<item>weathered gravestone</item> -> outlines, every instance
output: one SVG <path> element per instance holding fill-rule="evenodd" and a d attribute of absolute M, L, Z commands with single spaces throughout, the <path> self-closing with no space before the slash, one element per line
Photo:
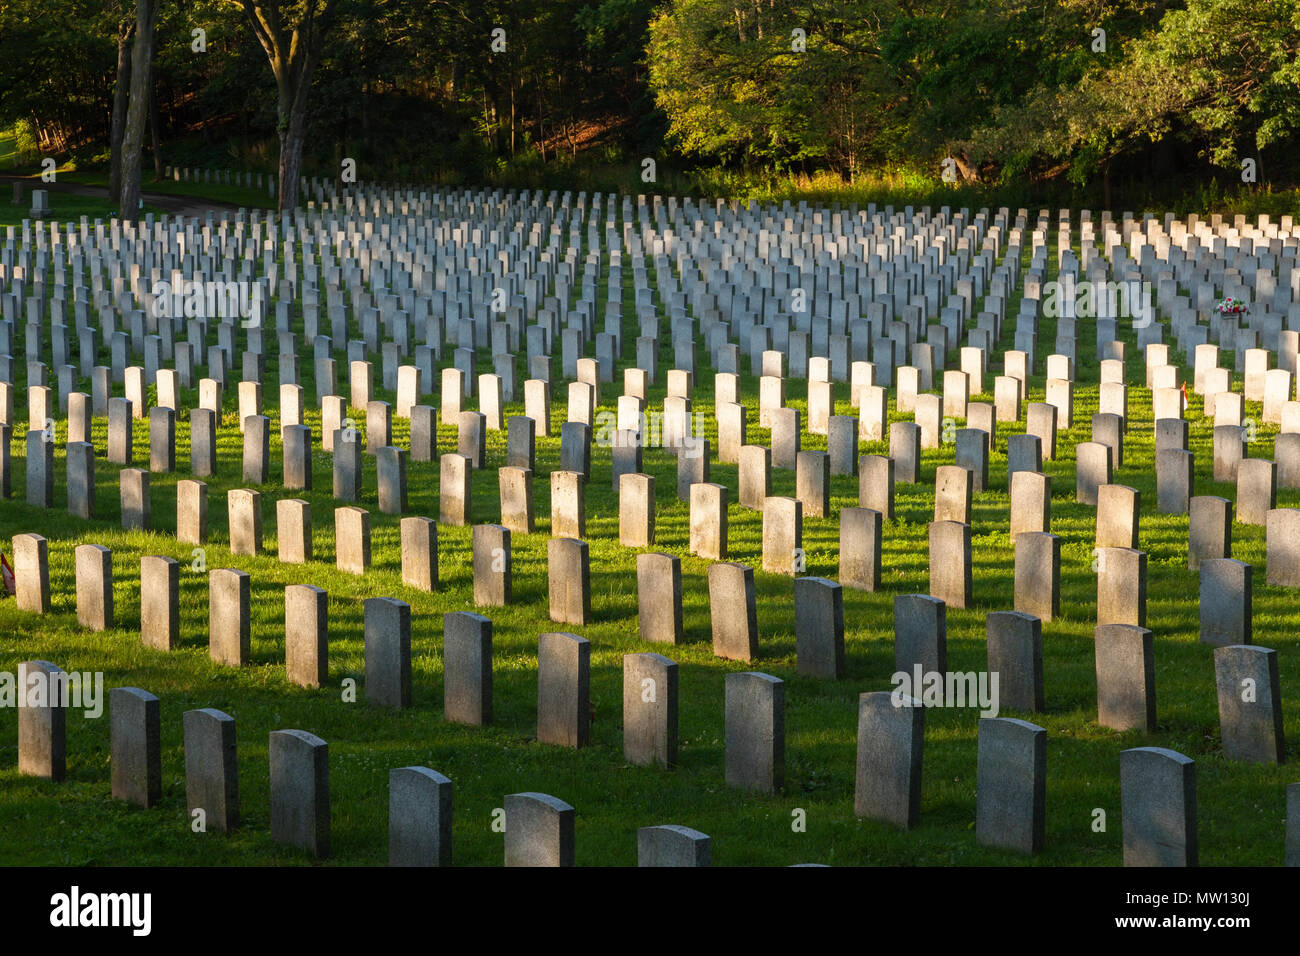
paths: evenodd
<path fill-rule="evenodd" d="M 1252 569 L 1250 565 L 1230 558 L 1213 558 L 1201 561 L 1199 565 L 1200 586 L 1199 607 L 1201 643 L 1216 646 L 1251 644 L 1252 624 Z"/>
<path fill-rule="evenodd" d="M 230 539 L 230 550 L 232 555 L 258 555 L 262 548 L 262 516 L 260 492 L 244 488 L 230 490 L 227 495 L 228 519 Z"/>
<path fill-rule="evenodd" d="M 727 786 L 772 795 L 783 786 L 785 755 L 785 682 L 766 674 L 755 672 L 727 674 L 725 678 L 725 777 Z"/>
<path fill-rule="evenodd" d="M 22 706 L 18 707 L 18 774 L 40 777 L 61 783 L 66 776 L 66 715 L 68 674 L 50 661 L 32 660 L 19 665 L 18 671 L 23 678 L 17 691 L 22 694 Z M 34 686 L 44 687 L 44 692 L 33 691 Z"/>
<path fill-rule="evenodd" d="M 1230 557 L 1232 538 L 1232 501 L 1216 496 L 1196 496 L 1191 499 L 1189 507 L 1188 560 L 1188 570 L 1198 570 L 1202 562 L 1210 559 Z"/>
<path fill-rule="evenodd" d="M 411 625 L 409 604 L 392 598 L 380 597 L 366 600 L 364 606 L 364 635 L 365 695 L 367 700 L 388 708 L 410 708 L 412 699 L 411 686 Z"/>
<path fill-rule="evenodd" d="M 1300 587 L 1300 509 L 1285 509 L 1279 508 L 1269 511 L 1266 517 L 1266 583 L 1271 586 Z"/>
<path fill-rule="evenodd" d="M 186 711 L 183 716 L 183 725 L 187 806 L 191 829 L 201 833 L 211 828 L 227 834 L 238 828 L 240 820 L 235 719 L 222 712 L 211 708 Z"/>
<path fill-rule="evenodd" d="M 452 861 L 452 782 L 442 774 L 422 766 L 411 766 L 391 770 L 389 776 L 389 853 L 388 862 L 390 866 L 450 866 Z"/>
<path fill-rule="evenodd" d="M 206 540 L 208 511 L 207 504 L 207 484 L 196 480 L 182 479 L 176 483 L 177 505 L 177 528 L 176 537 L 178 542 L 200 545 Z"/>
<path fill-rule="evenodd" d="M 623 683 L 623 745 L 624 759 L 636 765 L 672 768 L 677 764 L 678 731 L 678 664 L 661 655 L 652 653 L 624 654 Z"/>
<path fill-rule="evenodd" d="M 891 458 L 877 455 L 863 455 L 859 461 L 859 506 L 878 512 L 884 520 L 894 520 L 895 460 Z"/>
<path fill-rule="evenodd" d="M 1145 552 L 1129 548 L 1098 548 L 1095 564 L 1097 574 L 1097 624 L 1127 624 L 1144 627 L 1146 623 L 1147 573 L 1147 556 Z"/>
<path fill-rule="evenodd" d="M 144 646 L 160 650 L 169 651 L 179 646 L 179 586 L 180 564 L 177 560 L 166 556 L 145 555 L 141 557 L 140 594 L 141 639 Z"/>
<path fill-rule="evenodd" d="M 289 682 L 306 688 L 319 688 L 328 681 L 328 594 L 323 589 L 307 584 L 296 584 L 285 587 L 285 649 L 286 677 Z"/>
<path fill-rule="evenodd" d="M 211 660 L 228 666 L 241 667 L 250 663 L 251 578 L 247 573 L 237 568 L 213 569 L 209 574 L 209 651 Z"/>
<path fill-rule="evenodd" d="M 488 618 L 469 612 L 453 612 L 444 615 L 443 657 L 444 661 L 444 718 L 450 721 L 476 726 L 490 725 L 492 719 L 493 695 L 493 670 L 492 623 Z"/>
<path fill-rule="evenodd" d="M 990 612 L 986 617 L 986 637 L 989 672 L 998 674 L 999 702 L 1003 709 L 1027 711 L 1042 711 L 1044 705 L 1041 621 L 1037 616 L 1020 611 Z"/>
<path fill-rule="evenodd" d="M 369 512 L 364 509 L 352 506 L 335 508 L 335 540 L 336 566 L 341 571 L 357 575 L 364 574 L 371 565 L 371 545 Z"/>
<path fill-rule="evenodd" d="M 1240 462 L 1237 473 L 1236 504 L 1236 520 L 1241 524 L 1265 525 L 1267 513 L 1276 506 L 1276 467 L 1273 461 L 1262 459 L 1245 459 Z"/>
<path fill-rule="evenodd" d="M 442 455 L 440 461 L 439 506 L 439 523 L 451 526 L 465 526 L 471 523 L 472 502 L 471 493 L 472 488 L 471 479 L 472 472 L 470 460 L 461 454 L 450 453 Z"/>
<path fill-rule="evenodd" d="M 313 545 L 310 503 L 303 499 L 280 499 L 276 502 L 277 524 L 277 556 L 280 561 L 288 563 L 305 563 L 313 558 Z"/>
<path fill-rule="evenodd" d="M 1227 759 L 1257 763 L 1282 763 L 1286 757 L 1277 651 L 1262 647 L 1239 644 L 1217 647 L 1214 656 L 1220 725 L 1224 755 Z"/>
<path fill-rule="evenodd" d="M 794 599 L 797 666 L 799 673 L 827 679 L 839 679 L 845 675 L 844 624 L 842 589 L 838 583 L 823 578 L 803 577 L 794 581 Z"/>
<path fill-rule="evenodd" d="M 802 503 L 795 498 L 779 497 L 770 497 L 765 500 L 763 511 L 762 538 L 762 565 L 764 570 L 772 573 L 794 575 L 800 572 L 806 564 L 802 544 Z"/>
<path fill-rule="evenodd" d="M 273 840 L 306 850 L 318 858 L 328 857 L 330 848 L 330 810 L 328 744 L 320 738 L 306 731 L 290 729 L 270 732 L 269 740 L 270 833 Z"/>
<path fill-rule="evenodd" d="M 690 553 L 706 559 L 721 561 L 727 557 L 727 487 L 713 483 L 695 483 L 690 488 L 689 531 L 689 547 Z"/>
<path fill-rule="evenodd" d="M 80 626 L 93 631 L 102 631 L 113 627 L 114 618 L 112 555 L 109 549 L 101 545 L 85 544 L 77 546 L 74 553 L 77 618 Z"/>
<path fill-rule="evenodd" d="M 1123 836 L 1123 866 L 1130 867 L 1172 866 L 1181 867 L 1197 865 L 1198 855 L 1195 765 L 1191 759 L 1172 750 L 1154 747 L 1140 747 L 1122 751 L 1120 755 L 1121 801 Z"/>
<path fill-rule="evenodd" d="M 571 538 L 551 537 L 547 543 L 549 615 L 553 621 L 584 626 L 591 621 L 590 584 L 590 556 L 587 542 Z"/>
<path fill-rule="evenodd" d="M 121 525 L 124 530 L 150 530 L 152 525 L 151 516 L 151 508 L 150 473 L 142 469 L 126 468 L 119 472 Z M 232 553 L 239 553 L 234 550 L 234 541 L 232 538 Z"/>
<path fill-rule="evenodd" d="M 1156 710 L 1153 637 L 1151 631 L 1143 627 L 1126 624 L 1099 625 L 1094 632 L 1098 711 L 1098 722 L 1103 726 L 1118 730 L 1140 730 L 1152 732 L 1156 729 Z"/>
<path fill-rule="evenodd" d="M 929 525 L 929 591 L 931 595 L 948 605 L 958 608 L 968 608 L 972 602 L 972 550 L 970 525 L 955 521 L 935 521 Z"/>
<path fill-rule="evenodd" d="M 913 827 L 919 821 L 924 727 L 924 709 L 918 699 L 897 692 L 882 691 L 859 694 L 854 812 L 856 817 L 881 821 L 906 829 Z"/>
<path fill-rule="evenodd" d="M 1124 485 L 1108 484 L 1098 489 L 1095 547 L 1137 549 L 1139 537 L 1140 507 L 1141 496 L 1138 490 Z"/>
<path fill-rule="evenodd" d="M 921 452 L 921 428 L 914 422 L 892 422 L 890 426 L 890 443 L 889 458 L 893 463 L 895 480 L 900 484 L 915 483 L 920 480 Z"/>
<path fill-rule="evenodd" d="M 510 867 L 554 867 L 574 865 L 574 832 L 575 812 L 573 807 L 555 797 L 543 793 L 527 792 L 507 795 L 505 801 L 506 830 L 505 835 L 505 866 Z"/>
<path fill-rule="evenodd" d="M 895 671 L 911 675 L 918 666 L 924 674 L 934 673 L 945 674 L 947 670 L 946 626 L 946 606 L 942 600 L 929 595 L 896 595 L 894 602 Z"/>
<path fill-rule="evenodd" d="M 28 505 L 37 508 L 46 509 L 54 507 L 54 442 L 45 430 L 33 430 L 28 432 L 26 445 L 27 469 L 26 501 Z"/>
<path fill-rule="evenodd" d="M 1022 470 L 1012 474 L 1010 481 L 1010 536 L 1013 543 L 1022 532 L 1049 532 L 1051 523 L 1051 477 L 1040 472 Z"/>
<path fill-rule="evenodd" d="M 882 517 L 880 512 L 867 508 L 844 508 L 840 514 L 839 581 L 841 586 L 870 591 L 878 590 L 880 586 L 880 568 L 882 552 Z"/>
<path fill-rule="evenodd" d="M 1034 854 L 1043 850 L 1045 827 L 1046 768 L 1047 729 L 1022 720 L 990 717 L 979 720 L 978 742 L 976 804 L 976 837 L 979 844 Z"/>
<path fill-rule="evenodd" d="M 1097 507 L 1099 488 L 1112 483 L 1112 450 L 1109 446 L 1094 442 L 1081 442 L 1075 446 L 1076 456 L 1076 502 L 1090 506 Z"/>
<path fill-rule="evenodd" d="M 113 797 L 148 808 L 153 806 L 161 799 L 162 777 L 160 722 L 160 701 L 155 695 L 134 687 L 117 687 L 110 690 L 109 707 L 110 714 L 111 790 Z"/>
<path fill-rule="evenodd" d="M 403 518 L 400 523 L 400 546 L 403 583 L 428 593 L 438 590 L 438 549 L 437 526 L 435 520 L 425 517 L 414 516 Z"/>
<path fill-rule="evenodd" d="M 510 602 L 512 593 L 512 570 L 510 530 L 500 525 L 474 525 L 472 535 L 472 552 L 474 599 L 475 605 L 505 606 Z"/>
<path fill-rule="evenodd" d="M 735 660 L 752 661 L 758 656 L 758 633 L 753 569 L 747 565 L 728 562 L 716 562 L 708 568 L 709 603 L 712 633 L 713 653 L 718 657 Z"/>
<path fill-rule="evenodd" d="M 641 640 L 675 644 L 683 642 L 682 584 L 680 557 L 663 553 L 648 553 L 637 555 L 638 628 Z"/>
<path fill-rule="evenodd" d="M 637 838 L 638 850 L 638 867 L 706 867 L 711 865 L 711 842 L 707 835 L 687 827 L 671 825 L 638 828 Z"/>
<path fill-rule="evenodd" d="M 972 500 L 973 482 L 970 470 L 954 465 L 941 465 L 936 470 L 934 508 L 934 522 L 946 521 L 970 524 L 972 515 Z"/>

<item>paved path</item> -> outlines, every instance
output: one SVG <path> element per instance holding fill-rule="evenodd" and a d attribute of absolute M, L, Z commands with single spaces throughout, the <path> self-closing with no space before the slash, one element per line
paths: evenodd
<path fill-rule="evenodd" d="M 192 217 L 202 217 L 209 211 L 220 212 L 225 211 L 234 212 L 240 208 L 237 204 L 188 196 L 182 196 L 142 192 L 142 198 L 145 203 L 172 215 Z M 7 175 L 0 175 L 0 183 L 22 182 L 26 187 L 25 193 L 29 196 L 31 189 L 36 188 L 108 200 L 108 188 L 71 183 L 41 183 L 38 178 Z M 7 187 L 0 201 L 12 201 Z"/>

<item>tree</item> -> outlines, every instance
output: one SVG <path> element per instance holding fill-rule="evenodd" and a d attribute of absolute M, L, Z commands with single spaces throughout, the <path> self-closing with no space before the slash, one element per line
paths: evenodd
<path fill-rule="evenodd" d="M 254 33 L 266 54 L 277 86 L 277 133 L 279 144 L 278 177 L 278 210 L 285 212 L 297 206 L 312 76 L 321 56 L 323 41 L 331 26 L 341 0 L 238 0 L 249 21 Z"/>
<path fill-rule="evenodd" d="M 121 153 L 131 78 L 131 45 L 135 30 L 136 22 L 128 7 L 124 7 L 122 16 L 117 25 L 117 67 L 111 118 L 109 197 L 120 197 L 122 181 Z"/>
<path fill-rule="evenodd" d="M 139 206 L 141 186 L 141 156 L 149 109 L 151 68 L 154 42 L 154 28 L 158 12 L 159 0 L 137 0 L 135 45 L 132 54 L 129 103 L 121 147 L 121 162 L 120 215 L 125 218 L 135 216 Z"/>
<path fill-rule="evenodd" d="M 1189 0 L 1185 9 L 1166 12 L 1155 27 L 1126 44 L 1121 56 L 1099 63 L 1079 79 L 1058 85 L 1044 84 L 982 120 L 972 132 L 967 147 L 996 166 L 1003 181 L 1025 174 L 1042 179 L 1063 175 L 1078 187 L 1100 173 L 1104 193 L 1108 195 L 1111 170 L 1126 155 L 1132 167 L 1142 168 L 1140 151 L 1161 143 L 1191 148 L 1212 165 L 1235 170 L 1244 148 L 1252 155 L 1283 142 L 1300 127 L 1300 105 L 1294 93 L 1300 80 L 1300 2 L 1287 0 L 1261 5 L 1249 0 Z"/>
<path fill-rule="evenodd" d="M 742 6 L 730 0 L 673 0 L 650 22 L 647 56 L 650 86 L 668 119 L 669 134 L 687 153 L 780 167 L 800 163 L 825 163 L 849 177 L 869 154 L 878 154 L 891 141 L 880 134 L 895 122 L 902 95 L 891 65 L 881 57 L 880 43 L 887 18 L 897 13 L 888 1 L 815 0 L 811 3 L 775 2 Z"/>

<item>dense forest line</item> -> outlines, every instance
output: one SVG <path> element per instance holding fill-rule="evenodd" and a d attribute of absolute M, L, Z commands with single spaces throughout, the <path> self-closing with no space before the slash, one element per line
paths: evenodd
<path fill-rule="evenodd" d="M 0 4 L 0 128 L 13 128 L 26 163 L 51 155 L 85 164 L 112 162 L 114 195 L 133 186 L 139 166 L 189 163 L 338 177 L 350 158 L 360 179 L 746 193 L 773 179 L 863 189 L 885 180 L 974 187 L 1025 199 L 1087 199 L 1096 203 L 1239 190 L 1291 190 L 1300 178 L 1294 147 L 1300 115 L 1300 2 L 1296 0 L 801 0 L 59 0 L 3 0 Z"/>

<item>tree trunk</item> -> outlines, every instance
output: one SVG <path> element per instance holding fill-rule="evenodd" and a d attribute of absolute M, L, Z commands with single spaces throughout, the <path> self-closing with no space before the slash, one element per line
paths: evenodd
<path fill-rule="evenodd" d="M 963 181 L 970 182 L 977 182 L 979 179 L 979 170 L 971 164 L 965 152 L 955 152 L 950 155 Z"/>
<path fill-rule="evenodd" d="M 137 11 L 135 45 L 132 56 L 130 93 L 122 146 L 122 177 L 119 214 L 123 219 L 138 217 L 140 190 L 141 157 L 149 102 L 149 82 L 157 7 L 157 0 L 137 0 Z"/>
<path fill-rule="evenodd" d="M 299 75 L 285 78 L 279 85 L 278 124 L 279 153 L 277 207 L 281 213 L 293 210 L 299 204 L 299 196 L 303 146 L 305 141 L 308 95 L 314 58 L 309 57 L 307 64 Z"/>
<path fill-rule="evenodd" d="M 299 197 L 299 182 L 306 128 L 308 96 L 324 37 L 329 29 L 336 7 L 330 0 L 308 3 L 300 21 L 291 28 L 282 22 L 277 6 L 261 0 L 240 0 L 256 36 L 266 53 L 277 85 L 277 133 L 279 145 L 277 209 L 283 213 L 296 208 Z"/>
<path fill-rule="evenodd" d="M 134 21 L 124 21 L 119 27 L 117 36 L 118 48 L 117 70 L 111 119 L 109 197 L 115 199 L 121 195 L 121 149 L 126 116 L 131 69 L 131 41 L 134 31 Z"/>
<path fill-rule="evenodd" d="M 162 182 L 164 178 L 164 168 L 161 151 L 160 132 L 160 113 L 156 70 L 151 65 L 151 76 L 149 94 L 150 107 L 149 114 L 152 153 L 156 182 Z"/>

